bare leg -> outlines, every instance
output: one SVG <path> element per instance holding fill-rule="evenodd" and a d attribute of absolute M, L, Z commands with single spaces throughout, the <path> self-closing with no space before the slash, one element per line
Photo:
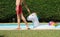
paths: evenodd
<path fill-rule="evenodd" d="M 24 16 L 23 15 L 22 13 L 21 16 L 22 19 L 25 23 L 27 27 L 25 28 L 28 29 L 28 24 Z"/>
<path fill-rule="evenodd" d="M 18 28 L 16 29 L 20 30 L 20 15 L 17 14 L 17 16 Z"/>

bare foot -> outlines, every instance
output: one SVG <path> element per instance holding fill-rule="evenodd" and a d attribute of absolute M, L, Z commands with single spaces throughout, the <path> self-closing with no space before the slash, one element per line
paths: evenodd
<path fill-rule="evenodd" d="M 17 30 L 20 30 L 22 28 L 17 28 Z"/>
<path fill-rule="evenodd" d="M 25 28 L 28 30 L 30 30 L 30 28 Z"/>

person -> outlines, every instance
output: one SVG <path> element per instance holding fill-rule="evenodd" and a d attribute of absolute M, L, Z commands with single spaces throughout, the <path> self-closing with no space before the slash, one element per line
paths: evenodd
<path fill-rule="evenodd" d="M 22 6 L 23 3 L 25 7 L 30 14 L 30 11 L 26 4 L 25 0 L 16 0 L 16 12 L 17 16 L 18 28 L 16 29 L 20 30 L 21 29 L 20 26 L 20 18 L 24 21 L 26 25 L 26 29 L 29 29 L 28 24 L 24 16 L 23 17 Z"/>

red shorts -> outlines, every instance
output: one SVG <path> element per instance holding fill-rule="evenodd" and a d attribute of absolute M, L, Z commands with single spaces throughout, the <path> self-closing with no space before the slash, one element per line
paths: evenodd
<path fill-rule="evenodd" d="M 18 6 L 16 6 L 16 14 L 21 14 L 22 12 L 22 6 L 20 5 Z"/>

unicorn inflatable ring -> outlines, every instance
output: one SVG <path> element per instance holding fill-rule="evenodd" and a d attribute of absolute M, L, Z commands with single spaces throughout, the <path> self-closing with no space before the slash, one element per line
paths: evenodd
<path fill-rule="evenodd" d="M 36 29 L 60 29 L 60 25 L 57 25 L 55 22 L 51 21 L 48 23 L 39 23 L 38 17 L 37 17 L 36 13 L 31 13 L 33 14 L 30 14 L 27 18 L 28 21 L 32 21 L 33 25 L 33 28 Z"/>

